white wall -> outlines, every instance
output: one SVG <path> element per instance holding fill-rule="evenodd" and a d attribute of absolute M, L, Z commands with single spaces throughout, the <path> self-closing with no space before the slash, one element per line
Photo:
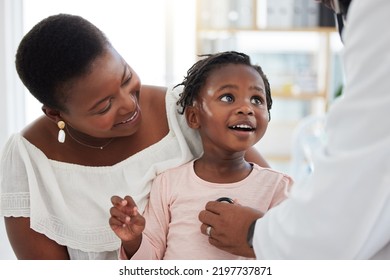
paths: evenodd
<path fill-rule="evenodd" d="M 22 0 L 0 0 L 0 93 L 1 99 L 0 106 L 0 147 L 2 148 L 6 140 L 10 134 L 21 129 L 24 125 L 24 91 L 23 86 L 18 82 L 15 67 L 8 67 L 14 63 L 14 56 L 17 45 L 22 36 L 22 15 L 21 10 L 22 4 Z M 5 231 L 3 219 L 0 217 L 0 259 L 16 259 L 9 244 Z"/>
<path fill-rule="evenodd" d="M 24 126 L 24 92 L 23 87 L 18 80 L 16 71 L 14 66 L 14 58 L 17 46 L 22 36 L 22 15 L 21 10 L 22 4 L 22 0 L 0 0 L 0 84 L 0 91 L 1 95 L 0 110 L 0 146 L 3 146 L 6 140 L 11 133 L 20 129 Z"/>

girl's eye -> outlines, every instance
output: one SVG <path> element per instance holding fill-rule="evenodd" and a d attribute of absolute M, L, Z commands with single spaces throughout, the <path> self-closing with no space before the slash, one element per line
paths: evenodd
<path fill-rule="evenodd" d="M 233 96 L 229 95 L 225 95 L 221 97 L 220 100 L 224 102 L 230 103 L 234 101 L 234 100 Z"/>
<path fill-rule="evenodd" d="M 252 97 L 251 102 L 252 104 L 259 105 L 263 104 L 263 99 L 259 97 Z"/>

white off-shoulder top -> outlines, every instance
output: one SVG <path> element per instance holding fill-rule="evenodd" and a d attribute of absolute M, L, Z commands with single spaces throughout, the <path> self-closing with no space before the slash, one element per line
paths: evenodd
<path fill-rule="evenodd" d="M 119 163 L 112 166 L 95 167 L 66 163 L 48 159 L 43 152 L 29 142 L 18 133 L 11 136 L 2 151 L 0 166 L 0 216 L 30 217 L 32 229 L 45 235 L 60 244 L 68 247 L 68 251 L 71 259 L 117 259 L 120 241 L 111 229 L 108 222 L 111 204 L 110 199 L 113 194 L 121 196 L 130 195 L 134 198 L 141 212 L 145 208 L 153 179 L 159 174 L 169 168 L 175 167 L 191 160 L 199 156 L 202 150 L 200 139 L 197 133 L 187 126 L 184 116 L 178 113 L 176 102 L 181 90 L 177 89 L 168 89 L 166 96 L 166 107 L 170 131 L 162 140 Z"/>

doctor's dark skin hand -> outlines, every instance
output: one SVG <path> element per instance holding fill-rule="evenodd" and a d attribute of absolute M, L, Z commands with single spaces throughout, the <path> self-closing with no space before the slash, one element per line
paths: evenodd
<path fill-rule="evenodd" d="M 222 203 L 217 201 L 211 201 L 206 204 L 205 209 L 199 213 L 199 219 L 202 223 L 201 228 L 201 232 L 207 236 L 206 230 L 208 226 L 211 226 L 209 241 L 210 244 L 220 249 L 236 255 L 255 258 L 254 249 L 250 247 L 247 241 L 247 236 L 248 230 L 252 222 L 262 217 L 263 213 L 252 208 L 239 205 L 239 204 Z"/>

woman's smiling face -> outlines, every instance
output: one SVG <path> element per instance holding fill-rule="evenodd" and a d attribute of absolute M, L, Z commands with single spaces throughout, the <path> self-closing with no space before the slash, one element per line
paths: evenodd
<path fill-rule="evenodd" d="M 65 122 L 78 131 L 96 138 L 104 138 L 133 135 L 137 130 L 141 121 L 141 113 L 138 100 L 138 97 L 141 85 L 139 77 L 133 70 L 113 48 L 108 48 L 106 52 L 93 62 L 90 72 L 84 76 L 73 81 L 67 90 L 66 112 L 61 112 L 61 116 L 64 118 Z"/>

